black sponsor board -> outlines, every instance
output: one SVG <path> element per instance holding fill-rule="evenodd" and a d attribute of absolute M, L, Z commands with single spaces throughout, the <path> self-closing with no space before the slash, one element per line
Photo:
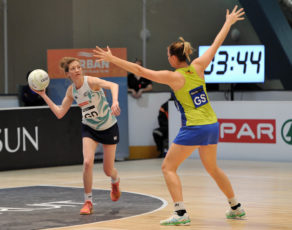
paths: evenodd
<path fill-rule="evenodd" d="M 20 169 L 42 167 L 66 165 L 78 164 L 82 163 L 82 150 L 81 127 L 81 113 L 79 107 L 71 107 L 67 114 L 62 119 L 58 119 L 47 106 L 42 107 L 37 107 L 13 109 L 5 109 L 0 110 L 0 170 Z"/>

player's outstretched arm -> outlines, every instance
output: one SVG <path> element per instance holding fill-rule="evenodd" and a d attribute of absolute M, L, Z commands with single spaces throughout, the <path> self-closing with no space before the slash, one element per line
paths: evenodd
<path fill-rule="evenodd" d="M 217 35 L 214 41 L 207 51 L 200 57 L 196 58 L 192 63 L 195 67 L 197 71 L 203 73 L 204 71 L 208 66 L 214 57 L 219 47 L 221 46 L 230 30 L 231 26 L 237 22 L 238 21 L 244 20 L 243 16 L 245 13 L 242 8 L 237 10 L 238 6 L 236 5 L 232 11 L 231 13 L 227 8 L 226 13 L 226 19 L 224 24 L 220 31 Z"/>
<path fill-rule="evenodd" d="M 166 70 L 156 71 L 145 68 L 135 63 L 129 62 L 120 58 L 117 57 L 112 54 L 108 46 L 106 51 L 97 46 L 95 47 L 97 48 L 92 51 L 95 53 L 94 57 L 96 57 L 98 62 L 99 61 L 105 61 L 110 62 L 129 72 L 136 74 L 137 76 L 141 76 L 148 79 L 158 83 L 169 85 L 169 86 L 174 89 L 178 85 L 175 83 L 181 79 L 177 76 L 178 73 Z"/>

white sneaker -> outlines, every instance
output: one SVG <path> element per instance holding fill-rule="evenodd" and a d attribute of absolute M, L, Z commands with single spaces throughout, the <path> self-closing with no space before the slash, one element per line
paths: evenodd
<path fill-rule="evenodd" d="M 182 216 L 178 216 L 176 212 L 174 212 L 174 214 L 172 216 L 165 220 L 160 221 L 160 225 L 173 226 L 173 225 L 177 226 L 182 225 L 190 225 L 190 221 L 191 222 L 189 217 L 187 213 L 186 213 Z"/>
<path fill-rule="evenodd" d="M 242 207 L 238 207 L 238 208 L 234 210 L 230 208 L 227 212 L 226 210 L 226 218 L 229 219 L 235 219 L 244 217 L 246 214 L 243 208 Z"/>

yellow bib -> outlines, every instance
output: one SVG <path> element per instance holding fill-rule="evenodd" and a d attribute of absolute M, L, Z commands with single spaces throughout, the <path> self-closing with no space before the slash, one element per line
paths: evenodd
<path fill-rule="evenodd" d="M 176 99 L 176 104 L 181 113 L 182 122 L 182 126 L 190 126 L 201 125 L 212 124 L 217 122 L 217 117 L 210 104 L 206 89 L 205 81 L 197 74 L 195 69 L 191 64 L 187 67 L 181 68 L 175 70 L 180 73 L 184 76 L 185 80 L 184 86 L 180 89 L 174 92 Z"/>

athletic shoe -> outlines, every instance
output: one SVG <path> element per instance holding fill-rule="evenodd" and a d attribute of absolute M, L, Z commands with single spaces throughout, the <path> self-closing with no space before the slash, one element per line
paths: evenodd
<path fill-rule="evenodd" d="M 89 215 L 93 213 L 93 206 L 91 202 L 92 201 L 86 201 L 83 206 L 81 210 L 80 211 L 80 215 Z"/>
<path fill-rule="evenodd" d="M 112 185 L 112 189 L 110 195 L 112 201 L 118 201 L 121 195 L 121 193 L 119 189 L 119 188 L 120 178 L 119 181 L 115 183 L 110 184 Z"/>
<path fill-rule="evenodd" d="M 174 214 L 172 216 L 165 220 L 160 221 L 160 225 L 171 226 L 188 225 L 190 225 L 190 221 L 191 222 L 189 217 L 187 213 L 186 213 L 182 216 L 178 216 L 176 212 L 174 212 Z"/>
<path fill-rule="evenodd" d="M 242 207 L 238 207 L 238 208 L 234 210 L 231 208 L 227 211 L 226 212 L 226 218 L 228 219 L 232 219 L 243 218 L 246 214 L 243 208 Z"/>

